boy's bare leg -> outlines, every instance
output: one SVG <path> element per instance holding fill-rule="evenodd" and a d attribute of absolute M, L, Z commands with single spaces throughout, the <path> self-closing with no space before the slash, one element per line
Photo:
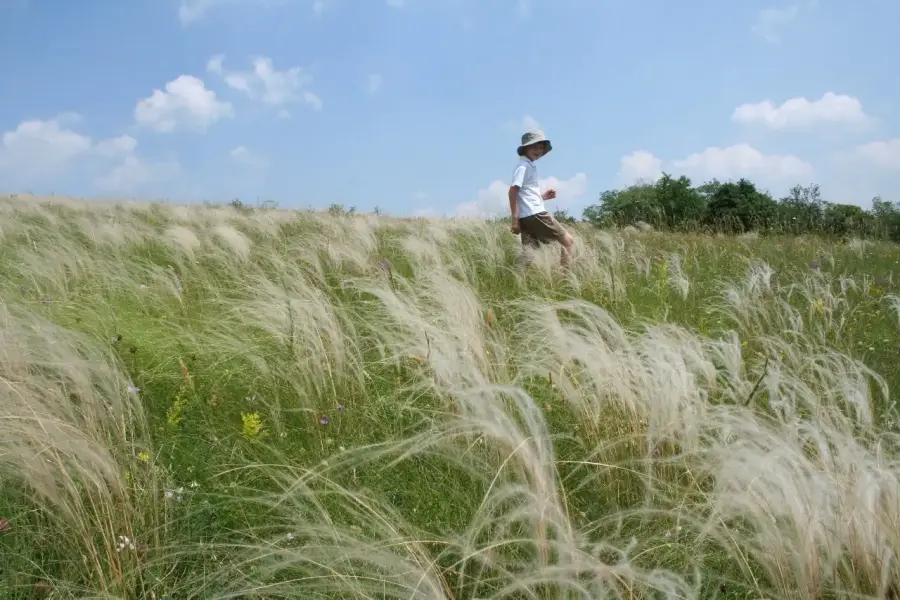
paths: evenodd
<path fill-rule="evenodd" d="M 572 252 L 574 245 L 574 238 L 567 231 L 560 242 L 561 246 L 561 257 L 560 261 L 563 268 L 567 268 L 571 266 L 572 258 Z"/>

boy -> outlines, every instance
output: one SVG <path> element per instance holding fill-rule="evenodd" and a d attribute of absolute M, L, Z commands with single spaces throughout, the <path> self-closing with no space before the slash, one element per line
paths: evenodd
<path fill-rule="evenodd" d="M 534 162 L 552 150 L 552 145 L 540 130 L 523 134 L 517 153 L 521 158 L 514 172 L 508 195 L 512 219 L 511 231 L 515 235 L 520 234 L 527 262 L 530 251 L 542 245 L 555 241 L 561 244 L 561 262 L 564 267 L 568 267 L 571 261 L 571 252 L 574 241 L 572 237 L 546 209 L 543 202 L 556 198 L 556 190 L 550 189 L 541 193 Z"/>

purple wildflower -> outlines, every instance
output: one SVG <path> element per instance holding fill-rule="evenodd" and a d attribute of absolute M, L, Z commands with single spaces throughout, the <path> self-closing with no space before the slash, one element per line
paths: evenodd
<path fill-rule="evenodd" d="M 322 416 L 320 419 L 320 423 L 323 425 L 328 425 L 329 423 L 330 422 L 328 417 L 326 416 Z"/>

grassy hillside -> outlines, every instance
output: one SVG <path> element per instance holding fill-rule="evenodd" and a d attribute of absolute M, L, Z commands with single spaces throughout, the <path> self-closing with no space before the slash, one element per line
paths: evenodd
<path fill-rule="evenodd" d="M 577 263 L 566 275 L 548 250 L 523 279 L 514 269 L 518 241 L 500 224 L 305 213 L 18 198 L 0 202 L 0 598 L 393 598 L 397 599 L 776 598 L 887 597 L 900 593 L 900 452 L 894 391 L 900 384 L 900 252 L 897 247 L 854 241 L 844 245 L 811 238 L 715 237 L 577 229 Z"/>

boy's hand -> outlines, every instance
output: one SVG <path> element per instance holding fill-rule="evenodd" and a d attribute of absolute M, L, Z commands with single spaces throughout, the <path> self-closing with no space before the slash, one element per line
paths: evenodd
<path fill-rule="evenodd" d="M 515 235 L 519 235 L 521 230 L 520 229 L 519 219 L 513 219 L 510 230 L 511 230 L 511 233 Z"/>
<path fill-rule="evenodd" d="M 543 198 L 544 201 L 555 199 L 556 197 L 556 190 L 551 188 L 546 191 L 542 194 Z"/>

